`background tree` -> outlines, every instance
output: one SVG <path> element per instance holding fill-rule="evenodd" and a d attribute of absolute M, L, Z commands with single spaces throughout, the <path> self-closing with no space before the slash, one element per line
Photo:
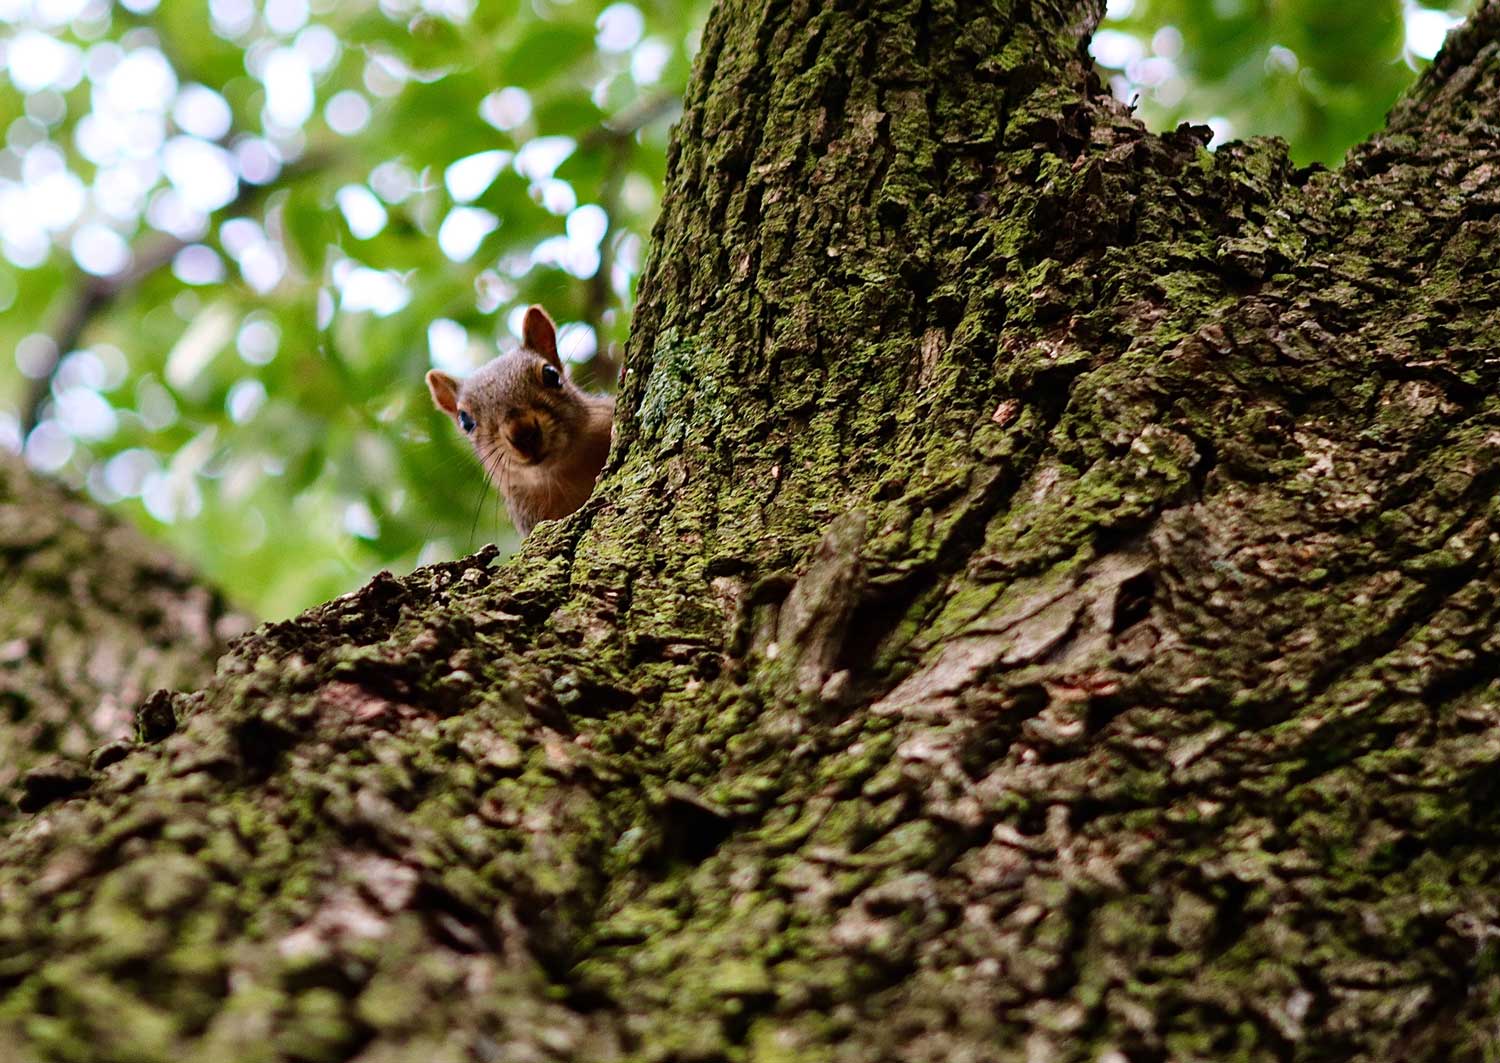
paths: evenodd
<path fill-rule="evenodd" d="M 428 408 L 419 379 L 429 364 L 465 369 L 508 340 L 519 308 L 542 300 L 569 326 L 563 347 L 591 380 L 610 382 L 661 186 L 667 127 L 676 115 L 705 6 L 700 0 L 495 2 L 172 0 L 4 0 L 0 5 L 7 77 L 0 80 L 0 365 L 0 446 L 22 447 L 33 467 L 64 479 L 163 537 L 257 615 L 278 618 L 356 586 L 377 569 L 452 557 L 494 538 L 508 551 L 515 542 L 461 443 Z M 1297 159 L 1330 162 L 1370 131 L 1447 25 L 1438 9 L 1390 2 L 1356 5 L 1311 0 L 1204 3 L 1120 2 L 1094 50 L 1120 94 L 1139 101 L 1153 129 L 1207 120 L 1223 135 L 1287 134 Z"/>
<path fill-rule="evenodd" d="M 39 482 L 9 455 L 0 455 L 0 552 L 6 565 L 0 583 L 5 607 L 0 608 L 0 822 L 8 822 L 20 777 L 50 754 L 65 754 L 71 762 L 32 776 L 32 786 L 63 793 L 87 776 L 71 767 L 111 741 L 135 737 L 137 707 L 158 688 L 193 689 L 207 682 L 228 639 L 248 629 L 247 619 L 228 610 L 219 594 L 201 585 L 193 572 L 117 518 L 53 485 Z"/>
<path fill-rule="evenodd" d="M 200 698 L 178 697 L 176 732 L 100 765 L 89 790 L 16 825 L 0 852 L 0 1049 L 59 1059 L 1173 1059 L 1482 1058 L 1494 1039 L 1500 848 L 1492 785 L 1500 752 L 1495 416 L 1500 172 L 1500 4 L 1485 4 L 1373 138 L 1336 171 L 1297 168 L 1277 141 L 1207 149 L 1206 128 L 1151 135 L 1098 82 L 1084 43 L 1102 11 L 1096 3 L 837 5 L 725 0 L 704 29 L 628 346 L 619 442 L 596 497 L 569 521 L 546 524 L 503 566 L 493 552 L 389 578 L 241 641 Z"/>

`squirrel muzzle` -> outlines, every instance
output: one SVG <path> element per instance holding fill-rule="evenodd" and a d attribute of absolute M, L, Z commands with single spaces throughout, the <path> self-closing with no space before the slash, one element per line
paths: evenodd
<path fill-rule="evenodd" d="M 535 464 L 543 458 L 544 438 L 541 426 L 534 417 L 524 415 L 508 420 L 505 431 L 507 440 L 514 453 L 526 464 Z"/>

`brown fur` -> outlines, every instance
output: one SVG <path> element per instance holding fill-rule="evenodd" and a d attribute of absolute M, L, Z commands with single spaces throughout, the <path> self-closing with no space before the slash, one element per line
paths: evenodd
<path fill-rule="evenodd" d="M 541 306 L 531 306 L 523 321 L 523 346 L 490 361 L 462 382 L 435 369 L 427 374 L 427 382 L 435 404 L 462 428 L 459 413 L 467 413 L 476 424 L 469 435 L 488 477 L 504 498 L 511 520 L 524 537 L 538 521 L 564 517 L 578 509 L 589 496 L 607 456 L 611 439 L 614 397 L 584 393 L 568 377 L 557 354 L 555 326 Z M 553 389 L 543 382 L 543 367 L 549 365 L 558 371 L 562 387 Z"/>

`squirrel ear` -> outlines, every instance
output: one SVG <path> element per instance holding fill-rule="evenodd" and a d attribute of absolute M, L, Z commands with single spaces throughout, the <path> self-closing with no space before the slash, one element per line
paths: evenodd
<path fill-rule="evenodd" d="M 557 349 L 555 324 L 545 310 L 539 305 L 531 305 L 525 312 L 522 327 L 522 341 L 524 346 L 540 355 L 560 370 L 561 365 Z"/>
<path fill-rule="evenodd" d="M 451 376 L 438 370 L 431 370 L 426 375 L 426 381 L 435 405 L 441 410 L 451 416 L 457 416 L 459 382 Z"/>

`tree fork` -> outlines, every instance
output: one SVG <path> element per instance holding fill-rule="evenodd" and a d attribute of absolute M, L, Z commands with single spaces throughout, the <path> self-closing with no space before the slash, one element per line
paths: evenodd
<path fill-rule="evenodd" d="M 1084 48 L 1099 2 L 821 4 L 725 0 L 711 18 L 671 154 L 667 192 L 628 347 L 619 441 L 595 498 L 498 567 L 492 551 L 370 586 L 243 640 L 175 732 L 96 773 L 86 794 L 50 804 L 0 842 L 0 1017 L 24 1052 L 50 1059 L 1110 1060 L 1482 1058 L 1500 1011 L 1494 944 L 1500 922 L 1500 675 L 1496 669 L 1500 344 L 1500 4 L 1486 2 L 1379 133 L 1336 171 L 1295 169 L 1274 140 L 1205 149 L 1206 130 L 1150 135 L 1097 83 Z"/>

